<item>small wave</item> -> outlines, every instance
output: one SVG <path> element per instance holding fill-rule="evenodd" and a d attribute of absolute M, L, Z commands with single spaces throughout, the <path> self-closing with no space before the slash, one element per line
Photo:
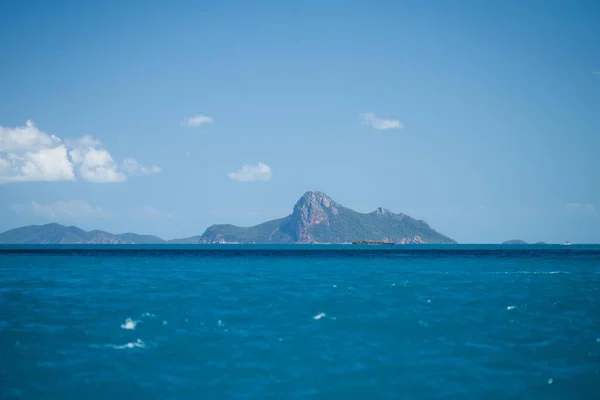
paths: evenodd
<path fill-rule="evenodd" d="M 143 348 L 145 347 L 145 343 L 142 340 L 138 339 L 137 338 L 136 342 L 130 342 L 123 345 L 111 345 L 114 349 L 118 349 L 137 348 Z"/>
<path fill-rule="evenodd" d="M 146 312 L 142 314 L 142 317 L 155 317 L 155 314 L 149 313 L 150 312 Z"/>
<path fill-rule="evenodd" d="M 121 328 L 131 330 L 135 329 L 139 321 L 135 321 L 130 318 L 127 318 L 124 324 L 121 325 Z"/>
<path fill-rule="evenodd" d="M 327 315 L 325 314 L 327 313 L 320 313 L 314 316 L 313 317 L 314 320 L 319 320 Z"/>

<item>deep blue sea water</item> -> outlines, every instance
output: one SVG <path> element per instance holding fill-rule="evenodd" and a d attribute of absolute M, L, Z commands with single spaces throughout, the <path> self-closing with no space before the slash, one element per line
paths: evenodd
<path fill-rule="evenodd" d="M 0 397 L 36 399 L 268 399 L 600 399 L 600 246 L 499 246 L 395 247 L 318 246 L 260 247 L 128 246 L 124 247 L 24 246 L 0 248 Z"/>

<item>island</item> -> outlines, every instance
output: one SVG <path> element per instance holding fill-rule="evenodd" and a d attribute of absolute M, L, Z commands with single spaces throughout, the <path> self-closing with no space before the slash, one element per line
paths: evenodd
<path fill-rule="evenodd" d="M 116 234 L 98 230 L 86 231 L 74 226 L 64 226 L 56 223 L 21 227 L 0 234 L 0 244 L 345 244 L 349 243 L 360 244 L 457 244 L 454 240 L 436 231 L 424 221 L 415 219 L 405 214 L 392 212 L 382 207 L 368 213 L 361 213 L 342 206 L 321 191 L 307 191 L 295 204 L 290 215 L 249 227 L 243 227 L 227 224 L 209 226 L 202 235 L 167 241 L 159 237 L 132 233 Z"/>
<path fill-rule="evenodd" d="M 360 241 L 374 241 L 398 244 L 456 244 L 454 240 L 436 231 L 425 222 L 401 213 L 396 214 L 382 207 L 368 213 L 361 213 L 342 206 L 322 191 L 307 191 L 295 204 L 291 214 L 283 218 L 272 220 L 252 227 L 241 227 L 227 224 L 210 226 L 201 236 L 182 240 L 186 243 L 214 244 L 218 243 L 229 244 L 342 244 Z"/>
<path fill-rule="evenodd" d="M 528 243 L 522 240 L 510 240 L 503 242 L 502 245 L 527 245 Z"/>

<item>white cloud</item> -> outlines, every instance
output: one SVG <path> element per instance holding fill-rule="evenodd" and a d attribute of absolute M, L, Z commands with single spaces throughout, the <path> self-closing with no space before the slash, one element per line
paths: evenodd
<path fill-rule="evenodd" d="M 134 175 L 145 175 L 162 172 L 162 169 L 157 166 L 144 166 L 140 164 L 133 158 L 126 158 L 122 165 L 122 169 L 129 174 Z"/>
<path fill-rule="evenodd" d="M 137 215 L 144 218 L 155 219 L 170 218 L 171 214 L 167 213 L 156 208 L 152 206 L 147 205 L 138 210 Z"/>
<path fill-rule="evenodd" d="M 41 149 L 54 147 L 60 144 L 60 139 L 54 135 L 50 135 L 38 129 L 35 125 L 33 121 L 27 120 L 25 126 L 9 127 L 0 126 L 0 152 L 24 152 L 40 150 Z"/>
<path fill-rule="evenodd" d="M 76 147 L 69 152 L 72 161 L 75 166 L 78 175 L 81 179 L 96 183 L 122 182 L 127 180 L 125 173 L 121 172 L 109 152 L 99 147 L 101 143 L 89 136 L 85 136 L 71 143 Z"/>
<path fill-rule="evenodd" d="M 369 125 L 378 130 L 397 129 L 403 129 L 404 125 L 398 120 L 377 118 L 374 113 L 369 112 L 361 114 L 364 125 Z"/>
<path fill-rule="evenodd" d="M 72 166 L 67 156 L 67 150 L 58 137 L 46 133 L 38 129 L 33 122 L 28 120 L 24 126 L 10 127 L 0 126 L 0 183 L 31 181 L 45 181 L 74 180 L 75 177 Z"/>
<path fill-rule="evenodd" d="M 587 203 L 571 202 L 566 205 L 566 207 L 567 211 L 572 212 L 588 215 L 588 216 L 595 215 L 597 214 L 597 210 L 595 206 L 593 204 Z"/>
<path fill-rule="evenodd" d="M 10 127 L 0 126 L 0 183 L 32 181 L 66 181 L 79 179 L 97 183 L 120 182 L 127 180 L 127 174 L 143 175 L 160 172 L 161 168 L 154 166 L 147 167 L 139 164 L 132 158 L 126 158 L 122 166 L 118 165 L 108 151 L 102 147 L 100 142 L 90 136 L 86 136 L 73 140 L 68 140 L 64 143 L 56 136 L 47 134 L 36 127 L 34 123 L 28 120 L 24 126 Z"/>
<path fill-rule="evenodd" d="M 97 219 L 108 218 L 109 214 L 100 207 L 96 206 L 93 206 L 86 202 L 81 200 L 72 200 L 70 201 L 58 201 L 54 203 L 46 204 L 41 204 L 35 201 L 25 205 L 14 205 L 12 209 L 16 212 L 23 212 L 35 214 L 51 220 L 64 220 L 87 219 Z"/>
<path fill-rule="evenodd" d="M 23 154 L 7 153 L 4 159 L 0 154 L 0 183 L 35 181 L 49 181 L 72 180 L 76 180 L 72 166 L 67 156 L 67 151 L 65 146 L 61 145 L 56 147 L 43 149 L 33 152 L 26 152 Z"/>
<path fill-rule="evenodd" d="M 204 124 L 210 124 L 215 123 L 215 119 L 211 117 L 203 114 L 197 114 L 197 115 L 190 117 L 185 120 L 185 124 L 189 127 L 199 127 Z"/>
<path fill-rule="evenodd" d="M 228 173 L 228 177 L 233 180 L 242 182 L 261 181 L 269 181 L 272 177 L 272 169 L 267 165 L 261 162 L 255 165 L 244 163 L 240 169 L 234 172 Z"/>

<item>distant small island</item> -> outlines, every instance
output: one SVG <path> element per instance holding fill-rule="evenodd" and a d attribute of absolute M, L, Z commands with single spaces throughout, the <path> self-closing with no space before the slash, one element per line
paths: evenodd
<path fill-rule="evenodd" d="M 500 244 L 505 245 L 524 245 L 528 244 L 528 243 L 522 240 L 510 240 L 503 242 Z"/>
<path fill-rule="evenodd" d="M 503 245 L 526 245 L 530 244 L 522 240 L 509 240 L 504 242 L 500 243 Z M 535 245 L 548 245 L 548 243 L 544 242 L 536 242 L 532 244 Z"/>

